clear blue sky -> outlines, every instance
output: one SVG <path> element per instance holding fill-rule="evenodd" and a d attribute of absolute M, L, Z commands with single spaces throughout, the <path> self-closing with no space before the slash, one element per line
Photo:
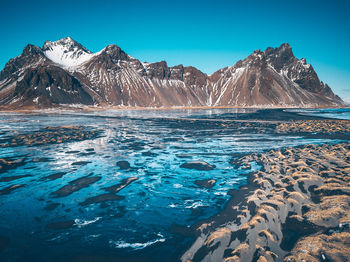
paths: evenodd
<path fill-rule="evenodd" d="M 343 0 L 317 1 L 312 0 L 276 1 L 192 0 L 182 1 L 152 1 L 120 0 L 110 1 L 72 1 L 60 0 L 30 1 L 0 0 L 0 36 L 0 67 L 2 68 L 9 59 L 20 54 L 27 43 L 42 46 L 45 40 L 57 40 L 66 36 L 70 36 L 93 52 L 98 51 L 109 44 L 116 44 L 132 56 L 143 61 L 153 62 L 166 60 L 170 66 L 178 64 L 192 65 L 209 74 L 222 67 L 233 65 L 238 59 L 243 59 L 256 49 L 264 49 L 269 46 L 276 47 L 285 42 L 289 42 L 297 58 L 304 57 L 313 65 L 321 80 L 329 84 L 337 94 L 344 98 L 350 97 L 350 1 Z"/>

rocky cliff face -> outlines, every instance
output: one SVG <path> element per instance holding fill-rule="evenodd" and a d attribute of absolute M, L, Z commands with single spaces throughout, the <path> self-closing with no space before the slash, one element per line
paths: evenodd
<path fill-rule="evenodd" d="M 305 59 L 300 60 L 294 57 L 291 47 L 287 44 L 283 44 L 277 49 L 267 48 L 264 52 L 257 50 L 243 61 L 237 62 L 234 66 L 221 69 L 209 77 L 213 84 L 211 95 L 211 100 L 214 101 L 214 105 L 222 106 L 231 104 L 245 106 L 259 105 L 282 106 L 301 106 L 305 107 L 314 105 L 317 106 L 337 104 L 341 104 L 342 100 L 333 93 L 328 86 L 323 84 L 318 78 L 317 75 L 311 65 L 307 64 Z"/>
<path fill-rule="evenodd" d="M 42 48 L 31 45 L 26 46 L 21 55 L 9 61 L 0 74 L 0 105 L 47 107 L 76 104 L 88 105 L 115 106 L 163 107 L 176 106 L 300 106 L 304 107 L 313 106 L 335 106 L 343 104 L 342 100 L 333 93 L 329 86 L 320 81 L 311 65 L 307 64 L 305 59 L 300 60 L 294 57 L 291 47 L 286 43 L 277 48 L 268 48 L 263 52 L 258 50 L 242 61 L 237 62 L 234 66 L 221 69 L 209 76 L 193 67 L 185 67 L 181 65 L 169 67 L 165 61 L 153 63 L 143 63 L 127 54 L 119 47 L 111 44 L 99 52 L 92 53 L 80 44 L 68 37 L 54 42 L 46 41 Z"/>

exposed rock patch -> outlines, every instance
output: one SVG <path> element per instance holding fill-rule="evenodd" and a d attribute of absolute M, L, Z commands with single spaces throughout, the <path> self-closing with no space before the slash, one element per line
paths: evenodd
<path fill-rule="evenodd" d="M 80 141 L 88 139 L 96 138 L 101 132 L 93 130 L 88 130 L 83 127 L 75 126 L 59 126 L 57 127 L 47 127 L 38 131 L 30 133 L 19 134 L 13 135 L 9 135 L 5 137 L 0 139 L 0 148 L 12 147 L 23 146 L 36 146 L 48 144 L 52 144 L 69 142 L 74 141 Z"/>
<path fill-rule="evenodd" d="M 123 196 L 119 196 L 111 193 L 103 193 L 105 194 L 96 195 L 98 196 L 91 197 L 80 203 L 80 205 L 85 206 L 92 204 L 108 202 L 106 201 L 112 201 L 124 199 L 124 197 Z"/>
<path fill-rule="evenodd" d="M 48 229 L 55 230 L 61 230 L 71 228 L 76 226 L 75 221 L 73 220 L 69 220 L 65 221 L 53 222 L 46 225 L 47 230 Z"/>
<path fill-rule="evenodd" d="M 50 180 L 52 181 L 60 178 L 67 174 L 66 172 L 58 172 L 51 175 L 49 175 L 47 176 L 42 178 L 41 180 Z"/>
<path fill-rule="evenodd" d="M 131 167 L 129 162 L 127 161 L 119 161 L 118 160 L 117 165 L 121 170 L 129 169 Z"/>
<path fill-rule="evenodd" d="M 91 184 L 96 182 L 102 178 L 99 176 L 85 176 L 80 178 L 79 178 L 70 182 L 66 185 L 62 187 L 56 191 L 51 193 L 51 194 L 56 196 L 59 197 L 64 197 L 69 195 L 73 193 L 82 189 L 83 188 L 87 187 Z"/>
<path fill-rule="evenodd" d="M 13 191 L 26 185 L 22 184 L 16 184 L 14 185 L 13 185 L 6 187 L 5 188 L 0 190 L 0 196 L 2 195 L 6 195 L 11 193 Z"/>
<path fill-rule="evenodd" d="M 208 188 L 208 189 L 213 187 L 216 183 L 216 180 L 212 179 L 205 179 L 203 180 L 197 180 L 194 182 L 197 186 L 201 187 Z"/>
<path fill-rule="evenodd" d="M 10 158 L 0 158 L 0 174 L 7 171 L 11 169 L 14 169 L 20 166 L 25 164 L 25 159 L 23 158 L 16 158 L 18 159 Z"/>
<path fill-rule="evenodd" d="M 111 193 L 117 194 L 119 191 L 126 187 L 134 181 L 138 179 L 138 177 L 128 177 L 130 178 L 123 179 L 119 184 L 103 188 L 105 190 Z"/>
<path fill-rule="evenodd" d="M 215 168 L 215 165 L 212 165 L 204 161 L 191 161 L 193 162 L 189 162 L 181 164 L 180 168 L 193 169 L 203 171 L 207 171 L 211 170 Z"/>
<path fill-rule="evenodd" d="M 80 203 L 80 205 L 84 206 L 92 204 L 108 202 L 106 201 L 112 201 L 124 199 L 124 196 L 121 196 L 117 195 L 118 192 L 126 187 L 130 184 L 138 179 L 138 177 L 130 177 L 125 179 L 124 179 L 119 183 L 115 185 L 103 188 L 103 190 L 108 191 L 108 193 L 104 193 L 96 196 L 91 197 Z"/>
<path fill-rule="evenodd" d="M 19 175 L 15 176 L 10 176 L 4 177 L 0 177 L 0 182 L 8 182 L 19 179 L 27 177 L 29 177 L 32 175 Z"/>
<path fill-rule="evenodd" d="M 304 133 L 317 133 L 328 134 L 335 133 L 350 134 L 350 121 L 346 120 L 324 120 L 303 120 L 293 121 L 286 123 L 282 123 L 277 126 L 276 129 L 278 133 L 288 133 L 292 132 L 297 133 L 297 132 Z"/>

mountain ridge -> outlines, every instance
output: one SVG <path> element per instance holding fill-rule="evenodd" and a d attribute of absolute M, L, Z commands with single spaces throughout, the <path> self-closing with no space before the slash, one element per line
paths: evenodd
<path fill-rule="evenodd" d="M 333 93 L 329 86 L 320 81 L 312 66 L 304 59 L 299 59 L 295 57 L 289 44 L 285 43 L 276 48 L 269 47 L 264 51 L 256 50 L 244 60 L 240 60 L 232 66 L 222 68 L 210 75 L 205 74 L 195 67 L 179 65 L 169 67 L 166 61 L 150 63 L 142 62 L 126 53 L 117 45 L 108 45 L 99 52 L 93 53 L 71 38 L 67 37 L 56 41 L 46 41 L 42 48 L 34 45 L 27 45 L 21 55 L 9 60 L 0 74 L 0 105 L 16 107 L 53 107 L 76 104 L 91 106 L 150 107 L 199 107 L 203 106 L 214 107 L 232 106 L 247 107 L 251 106 L 270 107 L 308 107 L 341 106 L 345 103 Z"/>

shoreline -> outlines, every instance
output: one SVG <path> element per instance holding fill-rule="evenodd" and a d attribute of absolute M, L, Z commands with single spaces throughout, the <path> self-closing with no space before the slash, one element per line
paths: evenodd
<path fill-rule="evenodd" d="M 126 111 L 153 111 L 184 110 L 198 110 L 221 109 L 254 109 L 258 110 L 269 109 L 333 109 L 350 108 L 350 105 L 344 105 L 342 106 L 320 106 L 318 107 L 314 106 L 310 107 L 290 106 L 188 106 L 150 107 L 138 107 L 116 106 L 105 106 L 107 107 L 100 106 L 96 107 L 92 106 L 85 106 L 75 107 L 63 106 L 47 108 L 24 107 L 20 108 L 11 108 L 11 106 L 0 106 L 0 112 L 14 112 L 29 113 L 41 111 L 43 112 L 48 111 L 64 110 L 82 112 L 105 111 L 113 110 Z"/>
<path fill-rule="evenodd" d="M 324 238 L 324 233 L 333 231 L 323 243 L 318 245 L 318 251 L 322 249 L 322 255 L 328 259 L 340 258 L 339 252 L 346 257 L 350 257 L 346 250 L 342 252 L 343 247 L 349 248 L 347 240 L 350 236 L 350 203 L 350 184 L 350 175 L 345 173 L 350 170 L 350 142 L 329 144 L 309 145 L 276 149 L 258 154 L 254 153 L 240 158 L 237 163 L 240 166 L 245 166 L 252 160 L 262 166 L 261 170 L 249 174 L 246 185 L 237 190 L 232 190 L 228 193 L 232 196 L 221 212 L 207 219 L 199 221 L 191 227 L 197 238 L 192 245 L 181 257 L 181 261 L 253 261 L 277 261 L 300 261 L 300 256 L 309 261 L 318 261 L 320 254 L 314 252 L 311 248 L 305 252 L 305 245 Z M 315 157 L 313 165 L 317 165 L 317 160 L 323 156 L 330 157 L 334 152 L 339 153 L 338 158 L 330 158 L 328 163 L 324 161 L 320 165 L 336 170 L 333 162 L 340 162 L 344 169 L 339 169 L 330 181 L 327 176 L 317 175 L 317 173 L 326 174 L 326 170 L 315 172 L 308 159 L 302 159 L 300 155 Z M 338 247 L 336 255 L 332 253 L 332 248 L 327 248 L 325 244 L 330 239 L 339 239 L 332 244 Z M 285 152 L 293 152 L 291 157 L 294 165 L 286 164 L 281 159 L 286 158 Z M 276 170 L 282 166 L 288 170 L 289 174 Z M 342 203 L 341 207 L 335 206 L 338 202 Z M 334 214 L 339 215 L 334 220 Z M 288 235 L 295 235 L 294 239 Z"/>

